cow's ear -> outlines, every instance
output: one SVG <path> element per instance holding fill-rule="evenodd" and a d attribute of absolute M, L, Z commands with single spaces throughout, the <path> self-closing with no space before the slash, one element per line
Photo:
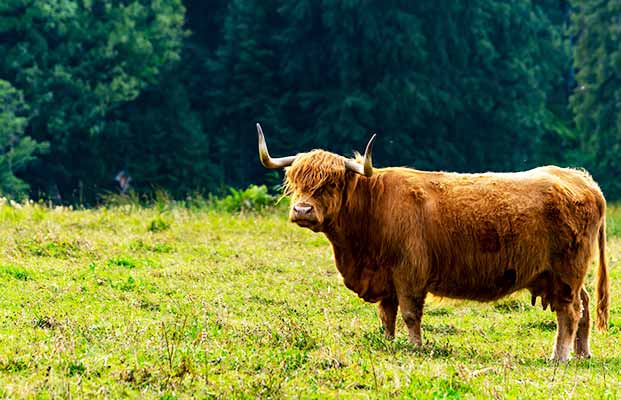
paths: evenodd
<path fill-rule="evenodd" d="M 345 161 L 345 165 L 347 169 L 367 177 L 371 177 L 373 173 L 372 158 L 372 152 L 373 144 L 377 135 L 373 134 L 366 147 L 365 153 L 361 164 L 353 160 L 347 159 Z"/>

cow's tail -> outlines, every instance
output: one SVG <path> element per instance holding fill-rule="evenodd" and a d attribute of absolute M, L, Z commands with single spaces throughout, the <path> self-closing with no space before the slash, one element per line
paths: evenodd
<path fill-rule="evenodd" d="M 604 331 L 608 329 L 608 324 L 610 304 L 609 297 L 609 280 L 606 256 L 606 226 L 605 215 L 604 215 L 602 224 L 600 226 L 598 236 L 599 258 L 599 264 L 596 281 L 596 326 L 600 331 Z"/>

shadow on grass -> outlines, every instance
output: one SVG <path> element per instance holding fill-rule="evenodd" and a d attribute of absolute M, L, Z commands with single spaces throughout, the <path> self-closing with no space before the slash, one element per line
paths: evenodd
<path fill-rule="evenodd" d="M 442 307 L 433 307 L 429 306 L 425 311 L 425 315 L 432 316 L 447 316 L 452 314 L 452 311 L 446 308 Z"/>
<path fill-rule="evenodd" d="M 448 335 L 452 335 L 461 334 L 465 332 L 465 330 L 458 328 L 451 324 L 438 324 L 434 325 L 426 324 L 422 324 L 423 333 L 438 335 L 443 336 Z"/>
<path fill-rule="evenodd" d="M 410 343 L 407 339 L 403 338 L 388 339 L 384 336 L 382 328 L 377 330 L 365 332 L 362 337 L 366 345 L 371 349 L 382 352 L 386 352 L 394 354 L 397 353 L 409 352 L 417 356 L 432 358 L 444 358 L 452 355 L 454 350 L 452 345 L 448 340 L 442 341 L 432 340 L 425 340 L 423 346 L 417 346 Z"/>
<path fill-rule="evenodd" d="M 529 330 L 536 330 L 548 332 L 552 331 L 556 331 L 556 327 L 557 325 L 555 321 L 553 320 L 548 320 L 546 321 L 542 320 L 540 321 L 533 321 L 522 324 L 522 328 Z"/>
<path fill-rule="evenodd" d="M 517 299 L 510 299 L 506 300 L 502 300 L 493 304 L 492 306 L 494 310 L 501 313 L 505 313 L 524 312 L 529 310 L 530 306 L 523 302 Z"/>
<path fill-rule="evenodd" d="M 584 359 L 572 358 L 568 363 L 559 363 L 551 360 L 546 357 L 544 358 L 539 357 L 535 358 L 522 359 L 518 361 L 518 364 L 522 366 L 533 367 L 545 367 L 563 369 L 568 369 L 572 368 L 579 369 L 590 369 L 601 370 L 606 369 L 610 371 L 617 371 L 621 370 L 621 356 L 610 356 L 610 357 L 594 355 L 591 359 Z"/>

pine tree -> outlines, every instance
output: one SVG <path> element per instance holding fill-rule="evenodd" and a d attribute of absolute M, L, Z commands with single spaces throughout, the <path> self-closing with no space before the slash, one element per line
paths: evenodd
<path fill-rule="evenodd" d="M 274 154 L 289 154 L 321 146 L 345 155 L 363 147 L 372 132 L 380 133 L 375 150 L 377 164 L 405 164 L 424 169 L 446 169 L 466 171 L 524 169 L 540 163 L 545 158 L 561 157 L 549 152 L 546 143 L 563 140 L 570 124 L 566 110 L 566 96 L 558 91 L 565 88 L 570 59 L 565 32 L 567 1 L 508 2 L 497 0 L 415 2 L 319 2 L 307 0 L 292 2 L 265 2 L 232 0 L 223 18 L 222 43 L 210 56 L 207 71 L 209 105 L 206 132 L 218 132 L 220 139 L 213 144 L 219 158 L 232 164 L 226 171 L 226 182 L 247 183 L 264 173 L 256 159 L 252 124 L 257 120 L 263 122 Z"/>
<path fill-rule="evenodd" d="M 603 184 L 606 194 L 615 198 L 621 196 L 621 185 L 617 178 L 621 171 L 621 161 L 618 156 L 621 149 L 621 27 L 621 0 L 585 0 L 575 3 L 576 10 L 573 30 L 576 40 L 574 51 L 577 87 L 570 101 L 575 114 L 575 122 L 580 131 L 580 152 L 588 157 L 586 161 Z"/>
<path fill-rule="evenodd" d="M 6 81 L 0 79 L 0 194 L 9 196 L 13 198 L 21 198 L 27 193 L 28 184 L 15 175 L 35 159 L 36 154 L 45 151 L 48 147 L 46 143 L 38 143 L 28 136 L 24 135 L 24 130 L 27 124 L 27 116 L 28 108 L 23 98 L 23 94 L 14 88 Z"/>
<path fill-rule="evenodd" d="M 234 186 L 247 184 L 253 181 L 259 168 L 257 164 L 255 122 L 262 122 L 270 131 L 285 135 L 291 133 L 281 127 L 285 120 L 281 117 L 280 98 L 282 87 L 278 74 L 279 69 L 276 44 L 274 39 L 282 23 L 277 12 L 277 2 L 257 0 L 232 0 L 229 4 L 222 28 L 223 35 L 222 42 L 206 65 L 210 84 L 205 94 L 210 103 L 208 132 L 213 132 L 213 145 L 217 159 L 224 163 L 224 178 L 227 183 Z M 277 152 L 280 148 L 278 141 L 272 139 L 271 144 Z"/>
<path fill-rule="evenodd" d="M 26 130 L 34 139 L 49 141 L 52 147 L 49 155 L 43 157 L 39 167 L 30 169 L 27 174 L 38 190 L 45 192 L 52 186 L 58 186 L 66 199 L 71 200 L 81 182 L 89 190 L 99 190 L 108 182 L 112 182 L 119 166 L 108 162 L 109 155 L 101 151 L 113 147 L 115 152 L 124 153 L 123 142 L 110 143 L 117 132 L 126 124 L 124 116 L 119 119 L 112 119 L 112 112 L 127 103 L 136 99 L 145 88 L 157 84 L 161 73 L 168 65 L 178 61 L 183 37 L 184 10 L 181 0 L 144 2 L 139 0 L 118 1 L 112 0 L 73 1 L 21 0 L 8 0 L 0 3 L 0 74 L 22 91 L 31 109 L 32 116 Z"/>

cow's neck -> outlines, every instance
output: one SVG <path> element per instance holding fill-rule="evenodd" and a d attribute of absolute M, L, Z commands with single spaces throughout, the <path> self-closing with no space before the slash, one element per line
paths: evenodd
<path fill-rule="evenodd" d="M 380 239 L 371 235 L 380 233 L 373 229 L 377 219 L 377 215 L 372 208 L 377 206 L 377 198 L 373 203 L 371 193 L 371 179 L 363 179 L 356 177 L 347 186 L 342 201 L 340 213 L 325 231 L 327 237 L 333 245 L 341 249 L 348 249 L 360 251 L 357 247 L 362 243 L 369 244 L 370 239 Z"/>
<path fill-rule="evenodd" d="M 379 215 L 376 211 L 382 198 L 370 196 L 375 177 L 368 179 L 360 179 L 349 183 L 347 195 L 343 200 L 340 214 L 325 232 L 333 247 L 335 263 L 337 268 L 342 275 L 347 286 L 368 301 L 373 297 L 371 291 L 377 289 L 377 285 L 371 283 L 376 279 L 382 264 L 383 251 L 380 247 L 382 242 Z M 369 288 L 370 284 L 373 288 Z"/>

